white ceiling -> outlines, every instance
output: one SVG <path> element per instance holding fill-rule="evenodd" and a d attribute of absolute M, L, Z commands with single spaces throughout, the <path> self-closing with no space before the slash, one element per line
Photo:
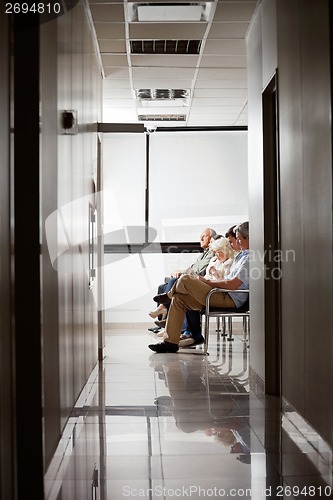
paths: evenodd
<path fill-rule="evenodd" d="M 103 121 L 117 123 L 143 123 L 148 126 L 238 126 L 247 125 L 247 84 L 245 36 L 257 3 L 257 0 L 219 0 L 204 2 L 192 0 L 191 4 L 210 4 L 208 20 L 195 22 L 128 22 L 134 4 L 147 5 L 148 2 L 137 1 L 89 0 L 92 18 L 94 25 L 104 73 L 103 88 Z M 130 40 L 175 40 L 202 40 L 199 55 L 177 54 L 130 54 Z M 188 100 L 159 101 L 139 101 L 135 95 L 135 89 L 190 89 L 191 94 Z M 139 121 L 138 116 L 143 115 L 186 115 L 186 121 Z M 149 0 L 149 4 L 170 4 L 164 0 Z M 185 0 L 172 0 L 172 5 L 190 3 Z"/>

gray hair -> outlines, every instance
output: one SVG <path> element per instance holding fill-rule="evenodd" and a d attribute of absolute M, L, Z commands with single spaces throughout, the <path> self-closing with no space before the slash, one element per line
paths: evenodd
<path fill-rule="evenodd" d="M 211 238 L 215 238 L 217 235 L 216 231 L 214 229 L 208 228 L 207 228 L 210 234 Z"/>
<path fill-rule="evenodd" d="M 241 233 L 244 238 L 248 238 L 249 236 L 249 222 L 247 221 L 236 226 L 234 230 L 236 234 L 236 232 L 237 232 Z"/>

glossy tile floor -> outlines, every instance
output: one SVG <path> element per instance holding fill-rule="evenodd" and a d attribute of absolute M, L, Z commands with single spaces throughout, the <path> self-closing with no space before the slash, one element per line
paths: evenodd
<path fill-rule="evenodd" d="M 184 498 L 198 499 L 227 497 L 260 499 L 265 498 L 323 498 L 331 495 L 332 479 L 332 455 L 325 443 L 293 412 L 285 408 L 281 414 L 279 398 L 272 397 L 257 398 L 249 386 L 249 351 L 239 331 L 232 343 L 211 333 L 208 357 L 202 356 L 199 349 L 182 349 L 176 354 L 155 354 L 146 347 L 148 343 L 161 341 L 146 330 L 131 330 L 110 331 L 106 338 L 105 360 L 93 372 L 78 402 L 54 461 L 46 476 L 46 498 L 60 500 L 109 500 L 127 498 L 165 499 Z"/>

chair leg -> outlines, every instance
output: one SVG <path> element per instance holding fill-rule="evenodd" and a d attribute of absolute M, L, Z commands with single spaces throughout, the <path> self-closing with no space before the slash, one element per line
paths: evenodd
<path fill-rule="evenodd" d="M 247 342 L 247 316 L 243 316 L 243 342 Z"/>
<path fill-rule="evenodd" d="M 226 335 L 226 319 L 223 315 L 222 320 L 222 336 L 225 337 Z"/>
<path fill-rule="evenodd" d="M 229 332 L 228 341 L 232 341 L 235 339 L 232 336 L 232 318 L 230 315 L 228 318 L 228 324 Z"/>
<path fill-rule="evenodd" d="M 205 315 L 205 332 L 204 339 L 205 337 L 204 346 L 204 353 L 206 356 L 208 347 L 209 333 L 209 316 Z"/>
<path fill-rule="evenodd" d="M 247 340 L 248 338 L 247 345 L 248 349 L 250 346 L 250 317 L 247 317 L 247 323 L 248 327 L 247 332 L 248 330 Z"/>
<path fill-rule="evenodd" d="M 220 317 L 217 317 L 216 319 L 217 323 L 216 328 L 216 332 L 219 333 L 221 331 L 220 326 Z"/>

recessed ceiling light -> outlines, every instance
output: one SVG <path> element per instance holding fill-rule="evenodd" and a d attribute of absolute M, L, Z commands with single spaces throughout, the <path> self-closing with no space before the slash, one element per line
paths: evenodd
<path fill-rule="evenodd" d="M 138 8 L 138 22 L 173 22 L 177 21 L 181 22 L 188 21 L 197 22 L 201 20 L 202 9 L 202 5 L 139 5 Z"/>
<path fill-rule="evenodd" d="M 201 21 L 208 22 L 213 2 L 207 1 L 205 2 L 191 2 L 175 3 L 171 2 L 161 3 L 139 3 L 131 2 L 127 3 L 128 20 L 130 23 L 141 22 L 203 22 Z"/>

